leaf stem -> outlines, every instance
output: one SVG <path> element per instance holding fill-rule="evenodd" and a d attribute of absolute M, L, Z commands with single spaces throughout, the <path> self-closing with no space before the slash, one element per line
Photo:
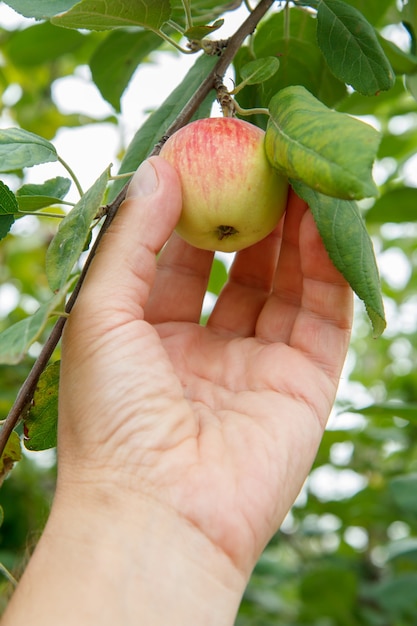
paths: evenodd
<path fill-rule="evenodd" d="M 109 176 L 110 180 L 128 179 L 128 178 L 132 177 L 135 172 L 129 172 L 125 173 L 112 175 Z"/>
<path fill-rule="evenodd" d="M 64 311 L 51 311 L 50 314 L 51 317 L 63 317 L 68 318 L 70 314 Z"/>
<path fill-rule="evenodd" d="M 191 3 L 187 0 L 182 0 L 182 4 L 184 9 L 186 20 L 186 30 L 192 29 L 193 23 L 190 4 Z"/>
<path fill-rule="evenodd" d="M 255 8 L 230 39 L 227 47 L 217 63 L 202 82 L 199 87 L 152 151 L 152 155 L 158 154 L 163 144 L 169 136 L 188 123 L 200 105 L 211 90 L 219 76 L 223 76 L 246 37 L 252 33 L 260 20 L 272 6 L 274 0 L 261 0 Z M 11 433 L 18 422 L 24 409 L 31 401 L 39 379 L 58 343 L 62 334 L 66 321 L 66 317 L 59 317 L 52 330 L 22 387 L 6 419 L 0 432 L 0 457 L 3 451 Z M 106 217 L 88 256 L 78 281 L 65 307 L 65 313 L 67 316 L 71 312 L 100 242 L 113 220 L 126 195 L 128 184 L 127 182 L 115 199 L 106 208 Z"/>
<path fill-rule="evenodd" d="M 63 219 L 65 216 L 65 214 L 59 214 L 40 211 L 19 211 L 18 214 L 23 216 L 30 215 L 39 217 L 43 217 L 54 218 Z"/>
<path fill-rule="evenodd" d="M 196 51 L 192 49 L 186 48 L 184 48 L 168 35 L 164 33 L 161 29 L 158 29 L 154 31 L 154 32 L 167 42 L 173 46 L 182 53 L 185 54 L 194 54 Z"/>
<path fill-rule="evenodd" d="M 284 12 L 284 36 L 285 40 L 289 40 L 290 36 L 290 18 L 289 1 L 287 0 L 285 5 Z"/>
<path fill-rule="evenodd" d="M 62 157 L 58 156 L 58 160 L 61 164 L 67 171 L 70 175 L 73 181 L 76 186 L 80 196 L 81 197 L 85 194 L 78 179 L 74 172 L 67 162 L 62 159 Z"/>
<path fill-rule="evenodd" d="M 270 115 L 269 110 L 266 108 L 260 108 L 262 107 L 257 108 L 243 109 L 234 99 L 234 106 L 235 110 L 239 115 L 246 116 L 255 115 L 259 114 Z"/>
<path fill-rule="evenodd" d="M 172 20 L 169 20 L 165 23 L 172 28 L 177 32 L 182 35 L 184 34 L 184 30 L 182 27 Z"/>
<path fill-rule="evenodd" d="M 0 562 L 0 571 L 5 577 L 13 586 L 13 587 L 17 587 L 18 583 L 16 579 L 14 577 L 4 565 Z"/>
<path fill-rule="evenodd" d="M 249 81 L 249 79 L 242 80 L 239 84 L 234 87 L 232 91 L 228 92 L 232 95 L 236 95 L 246 86 Z"/>

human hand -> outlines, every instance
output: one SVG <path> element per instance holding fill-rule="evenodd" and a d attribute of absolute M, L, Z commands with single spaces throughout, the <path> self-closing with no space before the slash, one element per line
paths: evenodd
<path fill-rule="evenodd" d="M 139 190 L 137 175 L 129 195 L 105 236 L 66 327 L 62 360 L 59 437 L 59 473 L 61 484 L 86 480 L 126 494 L 128 500 L 146 498 L 169 510 L 196 529 L 232 562 L 247 577 L 268 540 L 279 526 L 298 493 L 313 462 L 334 399 L 349 340 L 352 301 L 350 288 L 329 260 L 306 205 L 291 192 L 284 223 L 264 241 L 236 254 L 230 276 L 205 327 L 199 324 L 213 253 L 192 248 L 172 232 L 179 215 L 181 204 L 180 185 L 175 172 L 161 157 L 152 158 L 141 170 L 143 189 Z M 169 239 L 156 263 L 156 254 Z"/>
<path fill-rule="evenodd" d="M 65 329 L 62 356 L 58 440 L 58 485 L 48 523 L 3 619 L 4 626 L 25 626 L 29 612 L 32 626 L 113 625 L 231 626 L 253 566 L 295 499 L 313 461 L 334 399 L 349 340 L 351 317 L 351 290 L 330 262 L 304 203 L 290 193 L 285 220 L 266 240 L 236 254 L 229 278 L 205 327 L 198 323 L 213 257 L 211 252 L 194 249 L 172 233 L 181 211 L 181 191 L 176 171 L 160 157 L 143 165 L 131 184 L 129 195 L 101 243 Z M 155 257 L 169 238 L 157 261 Z"/>

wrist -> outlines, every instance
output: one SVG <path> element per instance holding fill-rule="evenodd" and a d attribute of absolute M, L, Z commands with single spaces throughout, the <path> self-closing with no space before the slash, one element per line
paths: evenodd
<path fill-rule="evenodd" d="M 32 626 L 55 624 L 91 623 L 88 616 L 94 615 L 94 623 L 107 624 L 122 623 L 126 625 L 141 623 L 147 626 L 200 624 L 198 626 L 232 626 L 247 581 L 226 556 L 195 528 L 172 511 L 150 499 L 133 500 L 126 506 L 126 496 L 122 499 L 112 494 L 107 498 L 99 488 L 94 495 L 75 493 L 71 495 L 58 491 L 47 526 L 11 606 L 18 610 L 19 594 L 30 594 L 37 585 L 31 604 L 34 608 L 31 620 Z M 52 593 L 58 613 L 51 613 L 48 600 Z M 27 615 L 21 617 L 21 622 L 13 617 L 10 622 L 14 626 L 26 623 Z M 68 595 L 68 585 L 72 591 Z"/>

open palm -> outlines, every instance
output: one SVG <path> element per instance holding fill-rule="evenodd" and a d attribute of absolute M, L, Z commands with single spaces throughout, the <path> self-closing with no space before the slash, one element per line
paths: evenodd
<path fill-rule="evenodd" d="M 103 477 L 106 472 L 133 492 L 153 498 L 198 528 L 242 570 L 249 572 L 267 541 L 276 530 L 294 500 L 313 462 L 334 398 L 349 339 L 351 316 L 351 292 L 344 280 L 330 263 L 305 204 L 291 193 L 284 223 L 264 241 L 236 255 L 228 280 L 205 327 L 199 324 L 213 254 L 193 248 L 173 234 L 155 265 L 155 256 L 174 226 L 180 209 L 179 185 L 174 172 L 162 159 L 153 159 L 159 176 L 159 190 L 145 198 L 131 197 L 117 217 L 98 254 L 65 332 L 60 420 L 61 466 L 75 463 L 84 468 L 86 458 L 92 458 Z M 132 234 L 132 222 L 143 219 L 136 235 Z"/>

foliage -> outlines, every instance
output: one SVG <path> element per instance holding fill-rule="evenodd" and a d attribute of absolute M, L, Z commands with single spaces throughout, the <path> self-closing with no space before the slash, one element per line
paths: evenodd
<path fill-rule="evenodd" d="M 216 38 L 238 8 L 243 16 L 241 2 L 124 0 L 101 2 L 66 0 L 10 0 L 7 4 L 24 17 L 20 27 L 0 28 L 2 55 L 0 83 L 3 94 L 18 93 L 11 104 L 5 96 L 0 103 L 0 327 L 1 418 L 5 418 L 38 353 L 48 344 L 53 319 L 65 320 L 64 307 L 76 297 L 76 283 L 92 240 L 106 213 L 116 210 L 129 175 L 166 135 L 193 118 L 208 116 L 215 98 L 214 73 L 233 64 L 235 113 L 266 129 L 266 150 L 272 164 L 286 175 L 297 192 L 308 201 L 330 256 L 351 284 L 371 320 L 374 339 L 362 307 L 358 304 L 351 348 L 335 412 L 306 485 L 283 526 L 267 548 L 255 570 L 237 618 L 238 626 L 278 624 L 320 626 L 400 626 L 417 621 L 417 524 L 416 519 L 417 454 L 417 328 L 416 181 L 413 171 L 417 141 L 417 0 L 310 0 L 275 3 L 264 0 L 251 12 L 247 3 L 248 27 L 235 46 Z M 84 192 L 77 176 L 77 163 L 66 164 L 55 145 L 60 130 L 95 124 L 103 119 L 65 113 L 54 99 L 53 84 L 88 67 L 93 82 L 114 113 L 104 119 L 118 128 L 124 127 L 123 96 L 137 68 L 174 54 L 197 55 L 184 79 L 139 128 L 121 154 L 109 154 L 107 169 Z M 27 547 L 43 525 L 53 489 L 55 465 L 52 459 L 47 470 L 40 461 L 46 453 L 19 451 L 18 434 L 30 450 L 49 448 L 55 444 L 59 347 L 51 346 L 52 363 L 37 380 L 35 405 L 24 407 L 24 424 L 17 425 L 0 464 L 3 476 L 17 463 L 0 488 L 0 504 L 5 515 L 0 531 L 0 563 L 18 576 Z M 208 291 L 218 295 L 227 274 L 222 256 L 214 263 Z M 42 164 L 59 164 L 63 171 L 33 184 L 27 174 Z M 7 596 L 8 579 L 3 577 L 0 588 Z M 155 81 L 162 68 L 154 66 Z M 114 178 L 114 169 L 127 178 Z"/>

